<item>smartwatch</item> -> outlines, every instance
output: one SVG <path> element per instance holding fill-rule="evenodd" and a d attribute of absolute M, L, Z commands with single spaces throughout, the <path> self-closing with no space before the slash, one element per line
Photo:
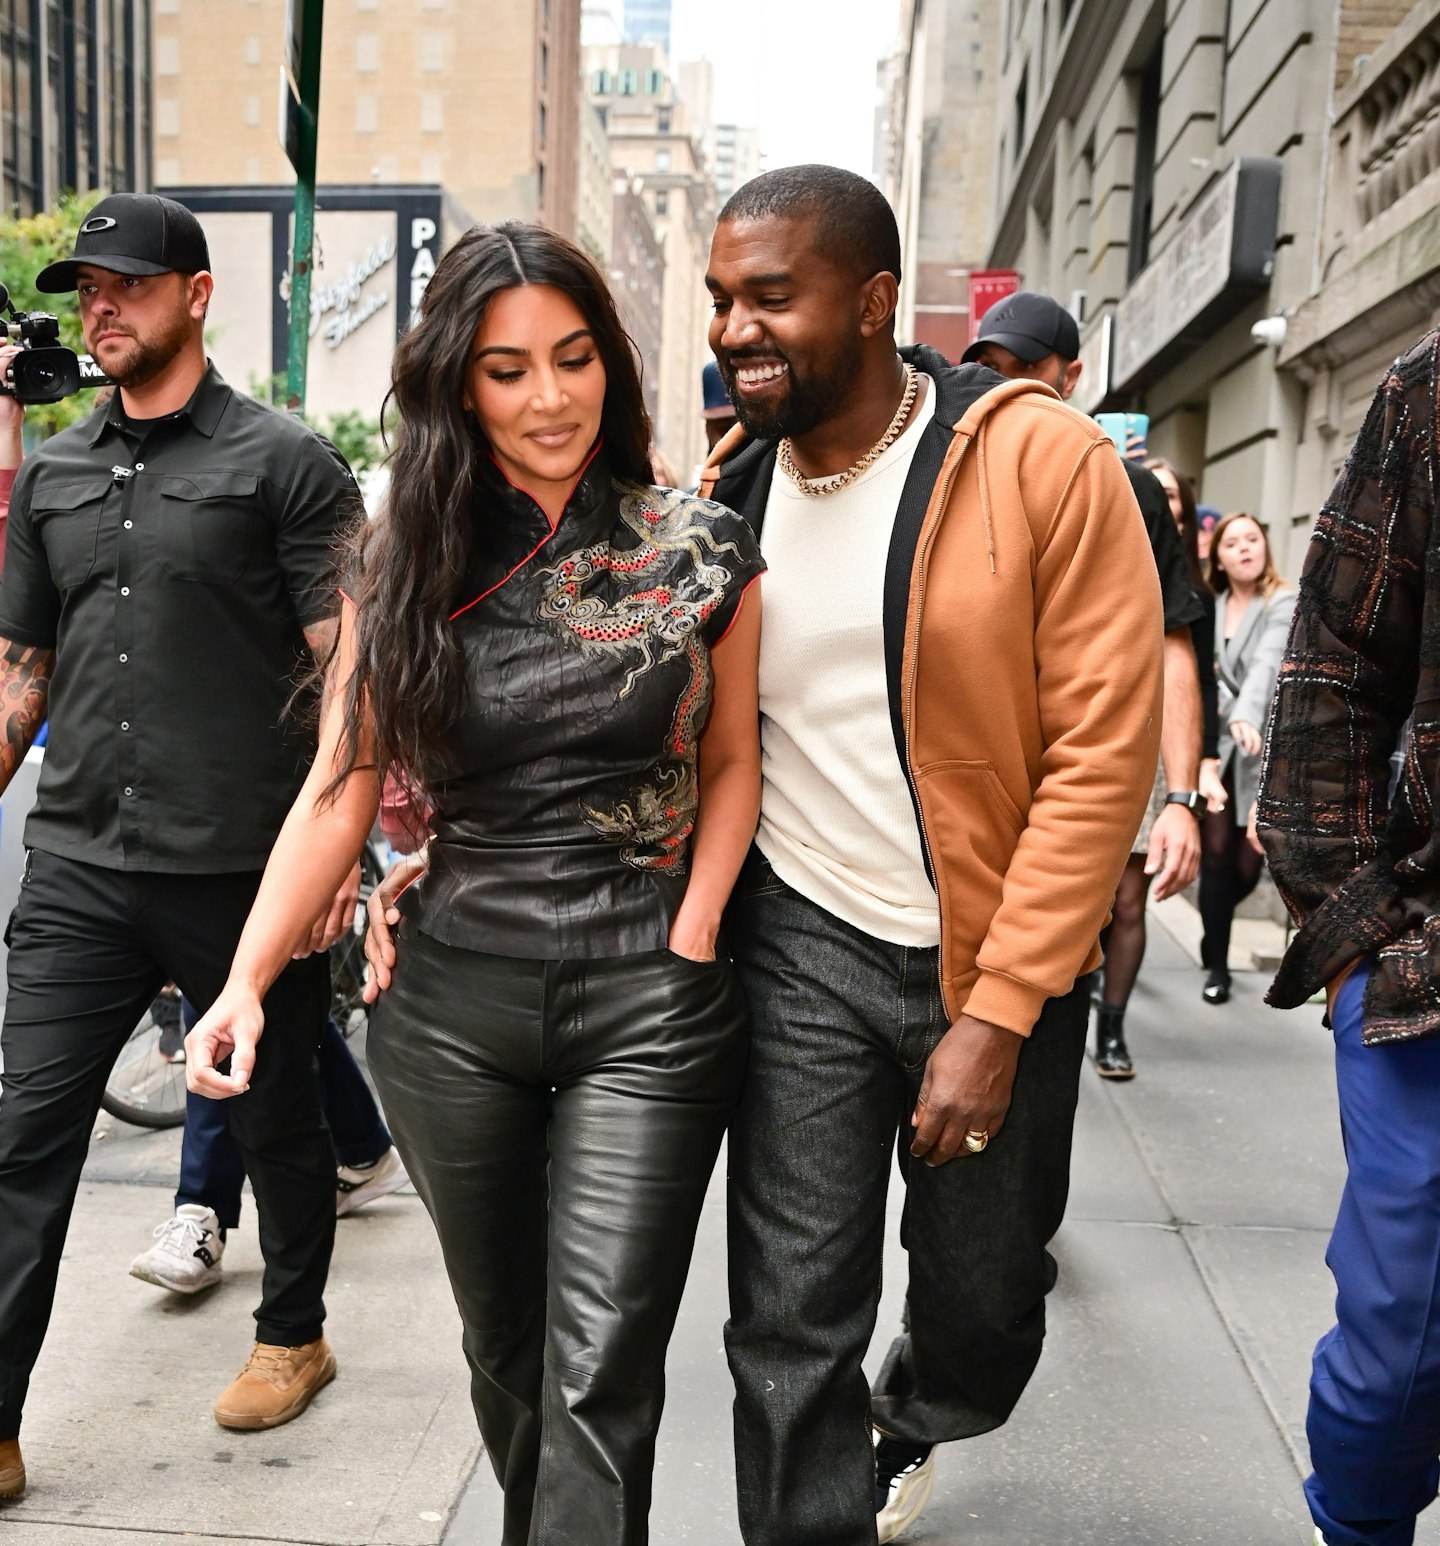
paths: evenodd
<path fill-rule="evenodd" d="M 1194 816 L 1198 819 L 1204 811 L 1206 804 L 1205 798 L 1199 791 L 1171 791 L 1166 794 L 1165 805 L 1177 804 L 1184 806 Z"/>

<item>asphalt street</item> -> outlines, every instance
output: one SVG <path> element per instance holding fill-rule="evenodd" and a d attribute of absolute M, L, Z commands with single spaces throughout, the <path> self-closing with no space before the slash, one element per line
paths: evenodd
<path fill-rule="evenodd" d="M 934 1503 L 904 1540 L 936 1546 L 1282 1546 L 1311 1540 L 1300 1492 L 1309 1348 L 1328 1323 L 1333 1289 L 1322 1258 L 1343 1175 L 1326 1034 L 1316 1007 L 1284 1015 L 1263 1008 L 1261 976 L 1241 973 L 1233 1003 L 1217 1009 L 1200 1000 L 1200 974 L 1177 940 L 1157 926 L 1129 1019 L 1139 1077 L 1119 1087 L 1084 1072 L 1070 1212 L 1054 1247 L 1060 1265 L 1045 1359 L 1012 1421 L 1001 1431 L 941 1451 Z M 54 1323 L 35 1381 L 24 1437 L 33 1486 L 24 1501 L 0 1508 L 2 1546 L 133 1546 L 136 1542 L 323 1543 L 327 1546 L 491 1546 L 498 1541 L 499 1493 L 474 1437 L 455 1317 L 429 1224 L 416 1198 L 401 1192 L 342 1222 L 329 1302 L 340 1376 L 300 1421 L 269 1434 L 230 1434 L 212 1425 L 208 1406 L 246 1355 L 259 1263 L 250 1214 L 226 1252 L 227 1281 L 199 1301 L 181 1301 L 129 1278 L 125 1268 L 169 1207 L 179 1148 L 176 1134 L 146 1135 L 101 1119 L 69 1239 Z M 653 1542 L 736 1544 L 728 1392 L 721 1342 L 724 1308 L 724 1195 L 716 1176 L 669 1362 L 669 1398 L 656 1466 Z M 904 1289 L 904 1256 L 891 1250 L 875 1350 L 887 1342 Z M 1440 1512 L 1421 1524 L 1421 1546 L 1440 1546 Z"/>

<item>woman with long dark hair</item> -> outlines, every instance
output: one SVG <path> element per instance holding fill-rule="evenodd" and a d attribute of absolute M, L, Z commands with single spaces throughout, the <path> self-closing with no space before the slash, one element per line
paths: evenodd
<path fill-rule="evenodd" d="M 1227 796 L 1227 808 L 1209 811 L 1203 820 L 1199 899 L 1203 926 L 1202 965 L 1208 973 L 1201 993 L 1207 1002 L 1221 1005 L 1230 998 L 1229 943 L 1235 909 L 1256 888 L 1265 863 L 1262 849 L 1247 828 L 1258 797 L 1264 733 L 1295 606 L 1297 593 L 1284 583 L 1273 561 L 1265 527 L 1247 512 L 1225 514 L 1215 529 L 1208 562 L 1210 584 L 1215 593 L 1215 634 L 1221 732 L 1219 739 L 1220 770 Z"/>
<path fill-rule="evenodd" d="M 760 790 L 757 694 L 758 594 L 740 602 L 762 567 L 749 527 L 723 507 L 650 485 L 649 428 L 633 353 L 598 271 L 576 247 L 536 225 L 473 228 L 443 258 L 394 360 L 392 395 L 400 426 L 386 507 L 356 542 L 318 759 L 276 845 L 224 993 L 191 1036 L 192 1080 L 208 1094 L 243 1091 L 262 1028 L 260 999 L 365 841 L 386 774 L 402 774 L 432 808 L 428 873 L 401 898 L 402 924 L 369 1032 L 370 1061 L 397 1144 L 438 1231 L 461 1318 L 481 1436 L 505 1495 L 504 1546 L 581 1541 L 607 1546 L 644 1543 L 665 1357 L 708 1179 L 744 1067 L 743 1005 L 717 938 L 721 912 L 756 825 Z"/>
<path fill-rule="evenodd" d="M 1111 921 L 1102 937 L 1105 959 L 1100 978 L 1095 1065 L 1102 1078 L 1124 1081 L 1134 1077 L 1135 1069 L 1125 1035 L 1125 1014 L 1147 947 L 1147 907 L 1153 877 L 1145 870 L 1154 822 L 1164 806 L 1166 788 L 1163 766 L 1158 769 L 1152 798 L 1116 891 Z M 1216 763 L 1217 700 L 1213 658 L 1213 598 L 1202 573 L 1196 549 L 1196 506 L 1189 481 L 1168 460 L 1153 458 L 1144 462 L 1164 490 L 1186 557 L 1191 588 L 1202 603 L 1201 615 L 1189 625 L 1195 653 L 1203 719 L 1202 757 L 1198 787 L 1212 808 L 1225 798 Z"/>

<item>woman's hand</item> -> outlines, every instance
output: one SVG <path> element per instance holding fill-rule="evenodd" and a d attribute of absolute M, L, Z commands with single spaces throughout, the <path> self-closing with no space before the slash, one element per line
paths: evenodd
<path fill-rule="evenodd" d="M 228 982 L 215 1002 L 186 1037 L 186 1082 L 192 1092 L 219 1100 L 246 1092 L 256 1059 L 256 1047 L 263 1033 L 264 1017 L 259 998 L 250 988 Z M 232 1062 L 228 1075 L 217 1068 L 228 1056 Z"/>
<path fill-rule="evenodd" d="M 1265 850 L 1258 836 L 1257 822 L 1258 812 L 1258 801 L 1251 806 L 1247 822 L 1246 831 L 1247 840 L 1252 848 L 1263 857 L 1265 854 Z"/>
<path fill-rule="evenodd" d="M 358 860 L 336 894 L 329 908 L 316 922 L 306 945 L 295 954 L 295 959 L 301 959 L 311 954 L 328 951 L 337 941 L 354 928 L 361 883 L 361 867 Z"/>
<path fill-rule="evenodd" d="M 1230 723 L 1230 732 L 1235 742 L 1245 754 L 1252 756 L 1259 755 L 1263 746 L 1263 739 L 1257 728 L 1247 721 L 1240 720 Z"/>
<path fill-rule="evenodd" d="M 1198 780 L 1198 789 L 1207 802 L 1207 810 L 1212 813 L 1222 812 L 1227 806 L 1229 797 L 1220 774 L 1218 759 L 1206 759 L 1201 761 Z"/>
<path fill-rule="evenodd" d="M 714 922 L 706 925 L 687 917 L 683 904 L 672 925 L 667 946 L 672 953 L 694 961 L 709 962 L 716 960 L 716 944 L 718 933 L 718 924 Z"/>
<path fill-rule="evenodd" d="M 23 432 L 24 406 L 7 393 L 0 395 L 0 469 L 15 469 L 20 466 L 23 455 Z M 22 352 L 19 345 L 7 344 L 0 347 L 0 380 L 7 375 L 16 356 Z"/>
<path fill-rule="evenodd" d="M 400 921 L 400 913 L 396 903 L 399 894 L 428 868 L 428 851 L 422 850 L 397 860 L 366 902 L 368 923 L 364 944 L 365 955 L 369 968 L 361 997 L 367 1005 L 375 1003 L 382 992 L 389 987 L 396 958 L 393 931 Z"/>

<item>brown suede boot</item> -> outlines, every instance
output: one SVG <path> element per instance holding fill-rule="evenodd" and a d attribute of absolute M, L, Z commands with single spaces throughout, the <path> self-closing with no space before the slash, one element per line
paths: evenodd
<path fill-rule="evenodd" d="M 248 1364 L 217 1401 L 214 1410 L 215 1420 L 225 1428 L 246 1430 L 267 1429 L 284 1424 L 302 1413 L 316 1394 L 336 1376 L 336 1360 L 325 1338 L 294 1348 L 255 1342 Z"/>
<path fill-rule="evenodd" d="M 18 1498 L 26 1489 L 26 1473 L 18 1439 L 0 1441 L 0 1499 Z"/>

